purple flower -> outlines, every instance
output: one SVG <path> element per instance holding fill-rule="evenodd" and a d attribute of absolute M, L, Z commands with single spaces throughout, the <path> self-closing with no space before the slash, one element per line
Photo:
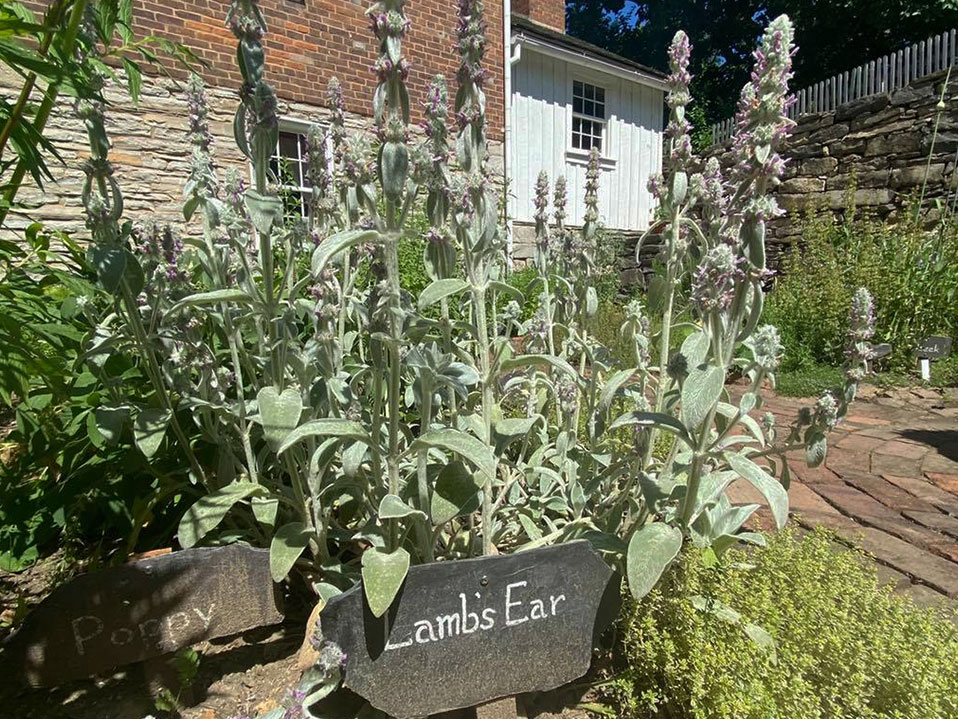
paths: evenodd
<path fill-rule="evenodd" d="M 726 244 L 719 244 L 708 251 L 693 276 L 691 294 L 693 301 L 702 317 L 713 311 L 724 311 L 729 307 L 735 295 L 736 283 L 744 279 L 745 275 L 742 266 L 744 259 L 736 255 L 734 249 Z"/>
<path fill-rule="evenodd" d="M 874 354 L 869 341 L 874 335 L 875 327 L 874 304 L 871 294 L 864 288 L 859 288 L 853 297 L 849 317 L 849 325 L 846 354 L 846 375 L 849 381 L 856 382 L 861 380 L 864 376 L 868 361 L 872 359 Z"/>
<path fill-rule="evenodd" d="M 567 214 L 567 204 L 568 200 L 567 181 L 565 175 L 561 175 L 556 178 L 553 197 L 554 217 L 555 224 L 561 229 L 564 227 Z"/>
<path fill-rule="evenodd" d="M 686 107 L 691 101 L 689 87 L 692 77 L 688 70 L 692 47 L 684 31 L 679 30 L 675 35 L 669 50 L 670 73 L 668 80 L 669 91 L 666 100 L 671 112 L 665 135 L 670 139 L 670 159 L 676 170 L 686 170 L 692 158 L 692 147 L 690 135 L 691 126 L 686 117 Z"/>
<path fill-rule="evenodd" d="M 779 151 L 793 123 L 785 114 L 791 100 L 788 96 L 788 83 L 792 76 L 792 57 L 794 53 L 793 28 L 787 16 L 783 15 L 772 21 L 766 29 L 760 46 L 754 53 L 755 63 L 750 82 L 743 89 L 736 118 L 737 130 L 732 144 L 737 158 L 736 175 L 738 181 L 754 180 L 753 197 L 764 195 L 768 187 L 775 187 L 786 167 Z M 772 200 L 764 205 L 746 207 L 746 215 L 761 219 L 780 215 L 776 202 Z"/>

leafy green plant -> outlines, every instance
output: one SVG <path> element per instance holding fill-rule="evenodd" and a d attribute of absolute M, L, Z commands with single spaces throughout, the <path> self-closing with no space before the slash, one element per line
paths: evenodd
<path fill-rule="evenodd" d="M 817 362 L 837 366 L 842 364 L 847 323 L 847 310 L 856 287 L 865 286 L 873 293 L 877 313 L 876 340 L 892 344 L 893 354 L 880 365 L 898 371 L 914 370 L 914 350 L 925 337 L 934 334 L 958 336 L 958 223 L 948 218 L 930 231 L 908 219 L 895 225 L 853 215 L 842 222 L 828 216 L 812 216 L 805 221 L 801 240 L 792 250 L 770 296 L 765 318 L 779 327 L 785 347 L 784 368 L 790 370 Z"/>
<path fill-rule="evenodd" d="M 14 203 L 28 172 L 39 189 L 52 176 L 45 155 L 60 159 L 55 147 L 43 134 L 51 113 L 61 92 L 69 96 L 99 100 L 99 76 L 118 77 L 114 66 L 120 66 L 132 99 L 137 100 L 142 84 L 142 73 L 134 57 L 152 63 L 162 72 L 168 72 L 160 60 L 159 53 L 163 53 L 188 69 L 196 67 L 200 61 L 188 48 L 165 38 L 151 35 L 135 39 L 132 20 L 133 0 L 51 0 L 40 20 L 20 2 L 5 2 L 0 8 L 0 24 L 3 30 L 3 41 L 0 45 L 0 63 L 23 79 L 20 90 L 13 101 L 5 97 L 0 102 L 0 227 Z M 83 49 L 91 45 L 100 45 L 99 52 L 92 54 Z M 34 98 L 37 93 L 43 96 L 38 103 Z"/>
<path fill-rule="evenodd" d="M 841 380 L 842 370 L 829 365 L 815 364 L 803 364 L 794 369 L 781 371 L 776 377 L 776 391 L 780 396 L 807 397 L 818 396 Z M 874 375 L 869 381 L 876 381 Z"/>
<path fill-rule="evenodd" d="M 95 416 L 106 416 L 105 398 L 119 396 L 138 397 L 142 378 L 139 369 L 118 353 L 111 362 L 86 362 L 87 343 L 107 303 L 107 295 L 96 286 L 97 268 L 71 238 L 33 223 L 25 229 L 22 241 L 0 240 L 0 377 L 0 402 L 12 408 L 13 430 L 7 435 L 0 470 L 0 566 L 7 570 L 19 570 L 60 543 L 71 557 L 75 545 L 85 544 L 86 559 L 103 559 L 132 550 L 144 537 L 167 544 L 172 530 L 162 508 L 177 500 L 165 475 L 170 466 L 162 456 L 152 465 L 129 445 L 132 437 L 106 422 L 98 428 Z M 66 96 L 100 104 L 103 79 L 123 80 L 135 102 L 143 80 L 137 59 L 155 64 L 163 71 L 160 54 L 188 67 L 199 66 L 190 51 L 175 42 L 157 36 L 133 37 L 132 3 L 127 0 L 53 0 L 40 19 L 16 1 L 0 6 L 0 24 L 3 28 L 0 62 L 23 80 L 18 95 L 0 101 L 0 225 L 16 201 L 28 173 L 38 188 L 51 176 L 50 159 L 61 159 L 43 133 L 57 99 Z"/>
<path fill-rule="evenodd" d="M 184 693 L 190 691 L 199 673 L 201 655 L 190 647 L 184 647 L 177 651 L 169 660 L 169 664 L 175 679 L 175 687 L 161 686 L 154 697 L 154 706 L 160 712 L 172 717 L 180 717 L 183 710 L 182 698 Z"/>
<path fill-rule="evenodd" d="M 825 458 L 827 432 L 848 409 L 869 352 L 872 301 L 864 291 L 855 296 L 846 382 L 803 411 L 784 438 L 754 420 L 764 379 L 775 372 L 781 348 L 774 327 L 761 327 L 765 219 L 777 211 L 768 191 L 782 173 L 778 148 L 790 124 L 784 116 L 793 34 L 786 17 L 771 23 L 756 54 L 756 79 L 743 95 L 738 144 L 741 162 L 728 182 L 713 163 L 694 173 L 687 120 L 689 40 L 679 32 L 671 51 L 670 177 L 652 180 L 665 223 L 662 273 L 645 304 L 632 303 L 619 329 L 633 354 L 625 367 L 615 368 L 589 328 L 601 298 L 595 285 L 604 268 L 598 221 L 599 157 L 593 152 L 587 172 L 585 226 L 578 232 L 566 227 L 563 182 L 557 180 L 553 228 L 548 213 L 548 178 L 538 182 L 536 276 L 522 293 L 506 281 L 498 199 L 490 176 L 485 128 L 483 4 L 478 0 L 460 2 L 455 135 L 446 127 L 451 109 L 444 80 L 436 78 L 424 102 L 427 132 L 418 147 L 407 140 L 410 105 L 402 40 L 408 28 L 402 0 L 375 1 L 369 11 L 379 49 L 373 105 L 376 139 L 348 135 L 342 127 L 340 86 L 331 83 L 333 164 L 328 164 L 318 132 L 307 136 L 312 194 L 307 222 L 287 224 L 268 162 L 278 133 L 275 95 L 265 79 L 264 20 L 254 0 L 234 0 L 228 15 L 244 85 L 234 124 L 235 142 L 253 165 L 252 185 L 216 174 L 201 81 L 190 85 L 192 163 L 183 214 L 201 226 L 200 237 L 180 241 L 170 230 L 123 221 L 122 193 L 110 170 L 102 106 L 78 103 L 92 143 L 83 198 L 98 281 L 112 299 L 88 354 L 106 364 L 118 356 L 131 358 L 142 379 L 140 394 L 104 397 L 95 420 L 105 432 L 132 433 L 144 457 L 174 447 L 189 465 L 190 490 L 198 496 L 177 525 L 180 546 L 241 540 L 269 546 L 272 577 L 305 576 L 324 600 L 361 581 L 373 616 L 384 616 L 413 564 L 588 539 L 625 574 L 635 597 L 648 593 L 683 546 L 710 547 L 717 556 L 739 541 L 762 543 L 763 537 L 742 527 L 757 505 L 733 508 L 724 491 L 738 477 L 750 482 L 767 498 L 779 526 L 788 517 L 785 452 L 803 448 L 811 465 Z M 414 298 L 403 282 L 401 249 L 421 201 L 425 209 L 421 262 L 429 281 Z M 731 404 L 723 382 L 733 367 L 752 381 L 739 405 Z M 531 292 L 540 294 L 539 310 L 521 326 L 522 306 Z M 326 689 L 338 674 L 327 667 L 315 679 Z M 692 287 L 692 302 L 684 307 L 678 288 Z"/>
<path fill-rule="evenodd" d="M 768 547 L 747 552 L 731 551 L 719 565 L 704 561 L 700 552 L 686 552 L 673 572 L 641 602 L 628 602 L 621 621 L 622 669 L 607 696 L 611 716 L 634 719 L 668 716 L 677 718 L 742 719 L 773 717 L 855 717 L 921 717 L 946 719 L 958 713 L 958 678 L 953 669 L 958 659 L 958 632 L 952 618 L 916 608 L 909 601 L 892 595 L 890 587 L 878 588 L 874 566 L 855 550 L 836 549 L 830 536 L 820 530 L 801 539 L 788 530 L 769 540 Z M 750 624 L 763 627 L 775 640 L 775 654 L 761 650 L 743 630 Z M 693 596 L 710 611 L 700 611 L 681 598 Z"/>
<path fill-rule="evenodd" d="M 21 569 L 53 547 L 84 541 L 88 553 L 106 555 L 119 548 L 135 546 L 138 532 L 136 515 L 143 511 L 144 488 L 153 482 L 142 475 L 162 470 L 162 461 L 150 468 L 140 455 L 114 441 L 107 442 L 90 422 L 102 395 L 111 391 L 110 383 L 83 369 L 84 346 L 105 300 L 95 284 L 95 270 L 87 263 L 83 251 L 64 235 L 51 236 L 35 223 L 26 229 L 25 243 L 0 242 L 0 336 L 6 348 L 0 361 L 0 401 L 10 406 L 14 423 L 0 467 L 0 567 L 7 571 Z M 130 366 L 119 363 L 104 368 L 104 374 L 131 372 Z M 51 241 L 65 246 L 63 251 L 51 251 Z M 142 513 L 142 522 L 152 515 Z"/>

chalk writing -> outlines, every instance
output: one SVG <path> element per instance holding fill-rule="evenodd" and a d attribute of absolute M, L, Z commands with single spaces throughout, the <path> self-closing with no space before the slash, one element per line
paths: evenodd
<path fill-rule="evenodd" d="M 204 632 L 209 632 L 216 604 L 211 602 L 205 613 L 201 608 L 194 608 L 190 611 L 177 611 L 162 619 L 150 618 L 138 623 L 133 627 L 118 627 L 109 632 L 109 642 L 115 646 L 125 646 L 138 638 L 145 648 L 160 648 L 164 637 L 163 626 L 167 627 L 164 635 L 174 642 L 181 636 L 192 636 L 199 627 Z M 77 654 L 82 656 L 86 653 L 83 645 L 103 635 L 105 627 L 104 622 L 96 615 L 83 615 L 70 621 Z"/>
<path fill-rule="evenodd" d="M 531 620 L 544 620 L 557 616 L 560 604 L 566 599 L 564 594 L 550 594 L 547 599 L 523 597 L 519 590 L 528 587 L 527 580 L 508 584 L 500 601 L 501 610 L 483 604 L 483 593 L 474 591 L 472 604 L 464 591 L 459 593 L 457 611 L 414 621 L 412 627 L 404 631 L 394 626 L 390 636 L 403 635 L 403 640 L 388 639 L 384 651 L 392 651 L 420 644 L 424 644 L 495 629 L 498 625 L 498 617 L 502 616 L 506 627 L 517 626 Z"/>
<path fill-rule="evenodd" d="M 618 600 L 618 580 L 585 541 L 516 554 L 440 563 L 412 567 L 395 602 L 383 618 L 374 618 L 363 597 L 361 586 L 333 598 L 319 616 L 324 637 L 340 645 L 346 655 L 344 685 L 369 701 L 374 707 L 393 717 L 420 717 L 477 705 L 501 696 L 554 688 L 580 677 L 590 665 L 593 636 L 613 616 Z"/>
<path fill-rule="evenodd" d="M 15 669 L 32 685 L 48 685 L 95 674 L 114 667 L 168 653 L 197 642 L 279 622 L 282 618 L 269 571 L 268 552 L 238 545 L 224 547 L 193 549 L 154 557 L 77 577 L 57 590 L 31 612 L 2 655 L 13 659 Z"/>

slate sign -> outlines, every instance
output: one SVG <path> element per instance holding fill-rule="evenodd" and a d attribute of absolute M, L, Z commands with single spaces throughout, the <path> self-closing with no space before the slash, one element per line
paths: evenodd
<path fill-rule="evenodd" d="M 935 336 L 930 336 L 922 341 L 916 353 L 919 358 L 926 359 L 937 359 L 949 356 L 952 348 L 952 341 L 951 337 Z"/>
<path fill-rule="evenodd" d="M 3 652 L 30 685 L 47 686 L 93 675 L 122 665 L 165 654 L 206 639 L 225 636 L 283 621 L 278 598 L 269 572 L 269 551 L 236 544 L 222 547 L 184 550 L 81 575 L 61 586 L 29 613 L 24 624 L 7 642 Z"/>
<path fill-rule="evenodd" d="M 594 640 L 617 613 L 620 581 L 585 540 L 514 554 L 413 566 L 397 598 L 385 616 L 377 620 L 368 608 L 361 584 L 332 599 L 319 616 L 324 639 L 337 643 L 346 653 L 344 685 L 390 716 L 405 719 L 474 706 L 500 697 L 552 689 L 579 678 L 589 670 Z"/>
<path fill-rule="evenodd" d="M 879 359 L 889 355 L 892 351 L 892 345 L 888 343 L 879 343 L 871 346 L 871 359 Z"/>

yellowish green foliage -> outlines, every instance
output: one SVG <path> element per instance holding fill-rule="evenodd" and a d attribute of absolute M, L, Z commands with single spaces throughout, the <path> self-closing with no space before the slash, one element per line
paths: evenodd
<path fill-rule="evenodd" d="M 958 628 L 948 617 L 921 609 L 877 586 L 875 570 L 856 552 L 837 547 L 825 532 L 816 532 L 801 540 L 791 531 L 772 538 L 767 548 L 748 553 L 730 551 L 719 567 L 707 568 L 696 553 L 689 552 L 657 588 L 638 603 L 630 601 L 621 620 L 626 667 L 609 695 L 615 716 L 632 719 L 655 717 L 711 719 L 865 719 L 873 717 L 944 719 L 958 716 Z M 737 626 L 693 608 L 687 598 L 696 595 L 718 599 L 770 633 L 776 641 L 777 663 Z"/>

